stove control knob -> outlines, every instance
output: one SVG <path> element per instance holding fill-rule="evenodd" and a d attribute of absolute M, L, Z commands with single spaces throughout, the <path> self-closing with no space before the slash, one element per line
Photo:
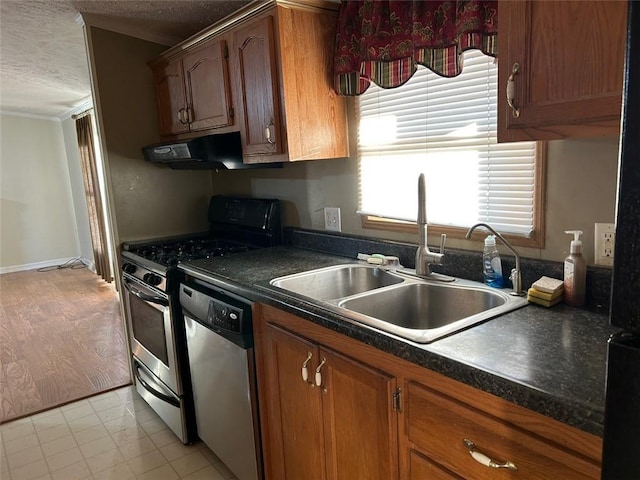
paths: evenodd
<path fill-rule="evenodd" d="M 162 281 L 162 277 L 159 276 L 152 273 L 148 273 L 143 276 L 143 280 L 149 284 L 155 286 L 159 285 Z"/>
<path fill-rule="evenodd" d="M 137 270 L 137 269 L 136 265 L 129 263 L 124 263 L 122 267 L 122 269 L 125 273 L 132 274 Z"/>

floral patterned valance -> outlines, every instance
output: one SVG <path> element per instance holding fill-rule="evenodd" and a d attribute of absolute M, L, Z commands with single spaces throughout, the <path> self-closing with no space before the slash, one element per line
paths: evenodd
<path fill-rule="evenodd" d="M 358 95 L 366 91 L 372 81 L 384 88 L 393 88 L 404 84 L 415 73 L 417 64 L 423 65 L 438 74 L 447 77 L 458 76 L 462 70 L 462 51 L 475 48 L 491 56 L 497 56 L 498 0 L 425 1 L 385 0 L 342 0 L 339 14 L 334 62 L 334 90 L 341 95 Z"/>

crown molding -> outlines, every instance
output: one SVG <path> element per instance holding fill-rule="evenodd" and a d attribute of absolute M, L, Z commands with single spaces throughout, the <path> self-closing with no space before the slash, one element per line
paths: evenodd
<path fill-rule="evenodd" d="M 78 13 L 75 17 L 74 19 L 76 23 L 82 27 L 86 26 L 85 25 L 85 22 L 81 13 Z"/>
<path fill-rule="evenodd" d="M 93 107 L 93 101 L 92 96 L 88 96 L 75 106 L 59 115 L 57 118 L 61 121 L 67 120 L 69 118 L 73 115 L 80 113 Z"/>
<path fill-rule="evenodd" d="M 140 39 L 171 47 L 182 41 L 180 38 L 154 31 L 141 28 L 139 22 L 132 21 L 126 18 L 86 13 L 80 13 L 76 18 L 76 22 L 85 27 L 96 27 Z"/>
<path fill-rule="evenodd" d="M 52 115 L 37 114 L 24 112 L 12 111 L 4 110 L 0 110 L 0 115 L 12 116 L 28 118 L 43 120 L 54 121 L 60 122 L 60 118 L 58 116 Z"/>

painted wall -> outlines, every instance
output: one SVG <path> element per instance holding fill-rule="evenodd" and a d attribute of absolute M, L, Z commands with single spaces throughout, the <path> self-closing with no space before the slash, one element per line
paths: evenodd
<path fill-rule="evenodd" d="M 593 264 L 594 222 L 614 223 L 617 172 L 618 138 L 600 138 L 584 140 L 566 140 L 549 142 L 547 170 L 546 217 L 546 249 L 517 248 L 519 252 L 526 257 L 560 261 L 567 255 L 571 237 L 563 232 L 569 229 L 580 229 L 585 232 L 583 253 L 589 264 Z M 275 197 L 283 200 L 283 224 L 324 230 L 323 206 L 341 207 L 342 231 L 348 233 L 417 243 L 417 236 L 362 228 L 360 217 L 355 213 L 357 208 L 357 166 L 354 158 L 340 160 L 303 162 L 287 165 L 281 170 L 229 172 L 218 172 L 213 175 L 214 190 L 218 193 Z M 473 250 L 482 248 L 481 243 L 462 240 L 447 239 L 449 247 Z M 439 239 L 430 237 L 429 244 L 439 245 Z"/>
<path fill-rule="evenodd" d="M 0 266 L 4 272 L 61 263 L 81 254 L 70 181 L 69 167 L 67 163 L 62 126 L 58 120 L 34 118 L 1 114 L 0 119 Z"/>
<path fill-rule="evenodd" d="M 207 229 L 206 208 L 211 192 L 211 177 L 209 172 L 176 171 L 148 163 L 142 157 L 141 146 L 159 142 L 156 113 L 155 92 L 151 71 L 145 63 L 163 52 L 168 47 L 90 26 L 86 30 L 93 81 L 93 92 L 97 110 L 99 131 L 108 178 L 111 213 L 116 245 L 127 241 L 202 231 Z"/>

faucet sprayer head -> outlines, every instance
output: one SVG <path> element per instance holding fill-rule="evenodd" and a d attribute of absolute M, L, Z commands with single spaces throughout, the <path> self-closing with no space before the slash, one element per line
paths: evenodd
<path fill-rule="evenodd" d="M 465 238 L 466 239 L 470 239 L 473 232 L 476 228 L 477 227 L 482 225 L 480 224 L 476 224 L 472 226 L 471 226 L 466 233 Z"/>

